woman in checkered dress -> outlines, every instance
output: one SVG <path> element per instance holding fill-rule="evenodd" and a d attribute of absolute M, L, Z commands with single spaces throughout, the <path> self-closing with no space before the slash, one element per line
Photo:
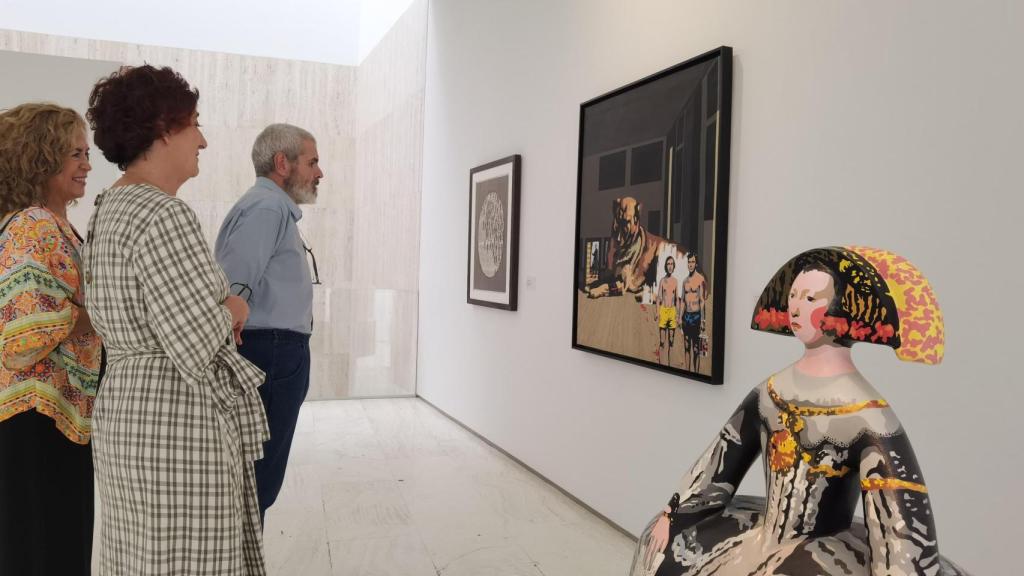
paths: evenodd
<path fill-rule="evenodd" d="M 87 300 L 95 326 L 108 346 L 109 367 L 94 409 L 93 452 L 101 501 L 100 574 L 106 576 L 188 575 L 193 576 L 265 575 L 259 514 L 252 462 L 261 457 L 261 445 L 268 435 L 263 407 L 256 389 L 264 374 L 236 353 L 234 341 L 249 312 L 243 299 L 229 295 L 226 278 L 212 257 L 193 210 L 174 196 L 181 184 L 198 174 L 198 153 L 207 145 L 198 127 L 196 106 L 198 95 L 173 69 L 146 66 L 123 69 L 98 83 L 91 94 L 88 114 L 98 149 L 125 174 L 99 197 L 90 224 L 84 258 Z"/>

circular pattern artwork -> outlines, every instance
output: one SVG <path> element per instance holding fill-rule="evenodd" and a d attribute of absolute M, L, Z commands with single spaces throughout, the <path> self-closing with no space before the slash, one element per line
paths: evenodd
<path fill-rule="evenodd" d="M 478 255 L 481 268 L 484 274 L 489 278 L 493 278 L 500 267 L 505 251 L 505 212 L 497 193 L 492 192 L 485 198 L 478 220 L 477 240 L 478 244 Z"/>

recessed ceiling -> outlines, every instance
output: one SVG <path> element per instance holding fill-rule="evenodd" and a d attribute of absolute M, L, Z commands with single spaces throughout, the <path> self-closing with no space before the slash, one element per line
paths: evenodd
<path fill-rule="evenodd" d="M 72 37 L 94 39 L 348 65 L 358 65 L 391 28 L 414 0 L 298 0 L 269 2 L 265 0 L 137 0 L 133 1 L 117 0 L 0 0 L 0 28 Z"/>

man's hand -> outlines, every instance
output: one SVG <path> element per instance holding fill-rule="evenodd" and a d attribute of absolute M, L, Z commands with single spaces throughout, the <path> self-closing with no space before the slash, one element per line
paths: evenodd
<path fill-rule="evenodd" d="M 235 295 L 230 295 L 225 300 L 223 304 L 230 311 L 232 318 L 232 329 L 236 345 L 241 345 L 242 342 L 240 334 L 246 323 L 249 313 L 249 306 L 243 298 Z"/>

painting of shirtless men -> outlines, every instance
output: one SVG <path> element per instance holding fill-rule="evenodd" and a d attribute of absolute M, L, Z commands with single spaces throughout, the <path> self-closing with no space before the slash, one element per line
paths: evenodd
<path fill-rule="evenodd" d="M 724 360 L 724 305 L 731 77 L 731 49 L 722 47 L 583 104 L 578 169 L 574 291 L 573 347 L 711 383 L 721 383 Z"/>

